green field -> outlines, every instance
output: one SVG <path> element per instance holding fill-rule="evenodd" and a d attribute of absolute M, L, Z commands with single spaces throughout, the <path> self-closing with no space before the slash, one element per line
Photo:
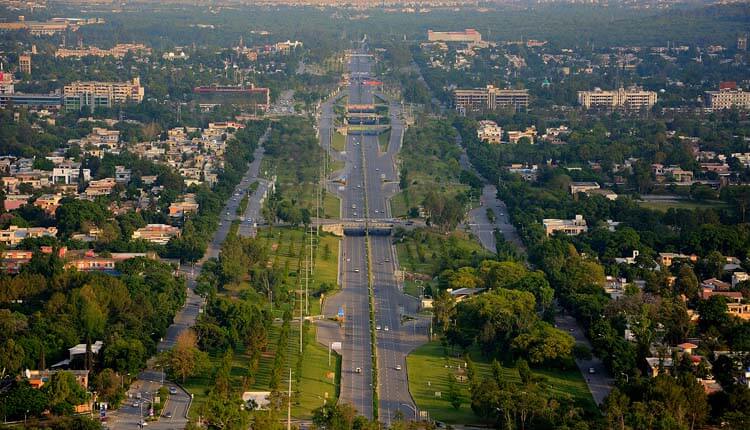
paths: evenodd
<path fill-rule="evenodd" d="M 410 391 L 419 409 L 428 411 L 430 418 L 448 423 L 463 424 L 477 424 L 482 423 L 471 410 L 468 382 L 458 382 L 461 392 L 462 404 L 458 410 L 454 409 L 444 394 L 448 391 L 448 374 L 455 375 L 459 366 L 463 366 L 464 360 L 460 357 L 450 357 L 439 341 L 433 341 L 418 348 L 407 356 L 407 366 Z M 534 374 L 542 380 L 546 392 L 559 396 L 570 396 L 581 407 L 588 412 L 596 413 L 597 409 L 578 369 L 569 371 L 534 370 Z M 489 361 L 476 352 L 471 352 L 480 379 L 492 376 Z M 516 369 L 503 367 L 503 375 L 507 381 L 519 383 L 520 379 Z M 435 392 L 443 393 L 441 398 L 436 397 Z"/>
<path fill-rule="evenodd" d="M 297 381 L 296 375 L 293 376 L 292 387 L 293 395 L 292 416 L 299 419 L 309 419 L 312 411 L 323 404 L 323 399 L 328 395 L 328 402 L 336 402 L 337 392 L 335 373 L 340 372 L 340 357 L 332 353 L 330 367 L 328 363 L 328 352 L 326 348 L 318 344 L 315 339 L 315 327 L 311 325 L 307 334 L 301 378 Z M 274 325 L 269 333 L 268 348 L 262 355 L 255 380 L 252 385 L 247 385 L 247 379 L 249 356 L 243 351 L 235 352 L 231 373 L 232 385 L 245 391 L 269 391 L 270 373 L 278 344 L 280 325 Z M 187 379 L 184 386 L 195 396 L 190 411 L 191 418 L 197 418 L 201 405 L 207 401 L 210 387 L 214 384 L 213 376 L 221 361 L 221 354 L 210 357 L 209 369 L 200 376 Z M 292 323 L 290 336 L 284 368 L 295 371 L 299 353 L 299 326 Z M 282 386 L 286 387 L 288 379 L 284 377 Z"/>
<path fill-rule="evenodd" d="M 381 153 L 382 152 L 387 152 L 389 144 L 391 132 L 389 128 L 387 131 L 378 135 L 378 139 Z"/>
<path fill-rule="evenodd" d="M 459 251 L 461 255 L 484 255 L 488 258 L 492 258 L 491 254 L 484 250 L 480 244 L 465 232 L 457 230 L 446 235 L 429 229 L 419 229 L 420 240 L 408 236 L 397 242 L 396 247 L 400 266 L 405 271 L 424 274 L 432 276 L 437 268 L 438 261 L 445 245 L 449 243 L 452 248 Z"/>
<path fill-rule="evenodd" d="M 346 136 L 345 136 L 338 132 L 334 132 L 331 142 L 332 149 L 339 152 L 344 151 L 346 147 Z"/>
<path fill-rule="evenodd" d="M 289 228 L 274 227 L 260 230 L 258 237 L 266 241 L 270 262 L 283 267 L 288 265 L 291 276 L 298 276 L 300 287 L 304 287 L 303 275 L 305 267 L 305 257 L 309 244 L 301 228 Z M 313 273 L 308 285 L 309 303 L 309 315 L 320 315 L 321 304 L 319 294 L 321 283 L 326 283 L 338 288 L 337 280 L 338 274 L 338 256 L 340 239 L 330 234 L 321 234 L 317 240 L 314 239 L 315 255 Z M 305 254 L 300 255 L 304 250 Z"/>
<path fill-rule="evenodd" d="M 283 191 L 283 195 L 288 198 L 298 202 L 298 206 L 308 208 L 311 212 L 314 218 L 316 215 L 316 194 L 319 184 L 316 182 L 307 182 L 299 183 L 294 172 L 285 170 L 281 172 L 276 171 L 273 167 L 273 162 L 266 158 L 261 162 L 261 172 L 268 172 L 267 180 L 275 173 L 277 177 L 277 184 Z M 323 204 L 320 216 L 322 218 L 338 218 L 340 212 L 339 197 L 325 191 Z M 333 162 L 330 169 L 335 170 L 340 168 L 338 162 Z"/>
<path fill-rule="evenodd" d="M 689 210 L 704 209 L 714 209 L 719 210 L 727 208 L 727 203 L 720 201 L 704 201 L 702 202 L 690 200 L 669 200 L 665 201 L 640 201 L 638 202 L 641 207 L 666 212 L 669 208 L 678 209 L 685 209 Z"/>
<path fill-rule="evenodd" d="M 410 208 L 422 205 L 425 197 L 430 191 L 440 193 L 453 195 L 467 191 L 469 188 L 467 185 L 452 181 L 448 182 L 443 181 L 441 177 L 432 175 L 423 171 L 411 170 L 409 174 L 409 186 L 391 198 L 391 209 L 393 217 L 406 217 Z"/>

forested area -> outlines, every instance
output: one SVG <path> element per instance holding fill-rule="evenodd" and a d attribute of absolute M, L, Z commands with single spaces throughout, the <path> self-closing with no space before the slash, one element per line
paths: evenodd
<path fill-rule="evenodd" d="M 118 276 L 62 270 L 62 263 L 55 253 L 48 255 L 37 253 L 20 275 L 0 277 L 0 325 L 0 369 L 13 375 L 24 369 L 45 369 L 67 357 L 69 348 L 82 342 L 89 345 L 102 340 L 105 346 L 95 358 L 84 363 L 84 368 L 91 371 L 89 378 L 101 398 L 116 406 L 125 397 L 121 381 L 125 374 L 135 375 L 145 364 L 145 360 L 155 352 L 156 345 L 185 299 L 185 281 L 174 276 L 172 266 L 144 258 L 133 259 L 117 264 Z M 23 419 L 27 409 L 29 417 L 40 416 L 47 408 L 56 414 L 66 414 L 88 397 L 70 373 L 61 372 L 40 390 L 31 389 L 25 380 L 16 382 L 12 389 L 2 394 L 2 414 L 9 419 Z"/>

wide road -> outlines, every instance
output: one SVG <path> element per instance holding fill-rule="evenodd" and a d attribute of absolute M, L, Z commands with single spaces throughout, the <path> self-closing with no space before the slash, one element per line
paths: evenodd
<path fill-rule="evenodd" d="M 318 341 L 328 346 L 335 342 L 341 342 L 342 368 L 340 397 L 339 402 L 352 404 L 362 416 L 373 417 L 372 386 L 373 382 L 372 353 L 370 338 L 369 302 L 367 275 L 368 271 L 365 236 L 348 236 L 343 239 L 340 266 L 342 291 L 326 300 L 323 311 L 326 316 L 336 315 L 341 308 L 345 311 L 344 321 L 341 325 L 330 321 L 323 321 L 318 326 Z M 342 218 L 359 218 L 364 216 L 365 198 L 364 190 L 363 161 L 361 154 L 361 137 L 350 135 L 347 139 L 344 161 L 347 180 L 343 190 L 335 190 L 342 200 Z M 324 106 L 319 127 L 321 141 L 326 148 L 332 128 L 332 114 L 329 106 Z M 357 80 L 352 79 L 348 92 L 350 103 L 364 103 L 362 86 Z M 362 57 L 353 57 L 350 67 L 353 76 L 361 67 Z"/>
<path fill-rule="evenodd" d="M 408 389 L 405 356 L 414 348 L 427 340 L 428 320 L 410 318 L 402 325 L 402 317 L 416 315 L 418 301 L 403 294 L 396 279 L 397 257 L 390 237 L 369 236 L 375 301 L 376 344 L 378 359 L 378 413 L 380 421 L 389 424 L 399 410 L 409 420 L 417 414 Z M 342 376 L 341 403 L 352 403 L 362 415 L 372 417 L 372 379 L 367 271 L 367 241 L 362 236 L 346 236 L 343 241 L 343 250 L 340 262 L 342 277 L 342 291 L 325 302 L 324 315 L 334 316 L 340 307 L 345 308 L 346 320 L 341 327 L 329 320 L 318 324 L 318 340 L 327 346 L 336 341 L 342 341 Z M 345 151 L 330 153 L 335 157 L 346 162 L 340 176 L 346 179 L 346 185 L 328 187 L 342 198 L 342 218 L 378 220 L 391 217 L 389 199 L 398 192 L 398 176 L 395 166 L 395 158 L 401 147 L 403 136 L 403 125 L 400 102 L 389 102 L 391 133 L 388 148 L 383 152 L 376 135 L 348 134 Z M 349 65 L 350 83 L 347 93 L 349 104 L 372 104 L 375 100 L 373 88 L 362 82 L 371 78 L 372 57 L 360 55 L 352 57 Z M 334 115 L 332 109 L 333 99 L 321 104 L 319 127 L 321 143 L 327 149 Z"/>

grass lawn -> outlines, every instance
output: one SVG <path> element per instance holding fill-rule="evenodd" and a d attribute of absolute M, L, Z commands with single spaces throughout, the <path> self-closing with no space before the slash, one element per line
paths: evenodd
<path fill-rule="evenodd" d="M 468 186 L 463 184 L 452 182 L 436 182 L 432 177 L 419 173 L 410 174 L 411 182 L 408 187 L 391 198 L 391 209 L 393 217 L 406 217 L 410 208 L 420 206 L 424 200 L 425 196 L 431 191 L 454 195 L 468 190 Z"/>
<path fill-rule="evenodd" d="M 665 201 L 643 201 L 639 202 L 640 207 L 666 212 L 669 208 L 694 210 L 699 209 L 708 209 L 710 208 L 719 210 L 728 208 L 727 207 L 726 203 L 721 201 L 703 201 L 703 202 L 688 200 L 669 200 Z"/>
<path fill-rule="evenodd" d="M 381 153 L 382 152 L 387 152 L 389 144 L 391 132 L 389 128 L 387 131 L 378 135 L 378 139 Z"/>
<path fill-rule="evenodd" d="M 346 146 L 346 136 L 345 136 L 338 132 L 334 132 L 332 139 L 331 145 L 333 149 L 334 150 L 340 152 L 345 150 Z"/>
<path fill-rule="evenodd" d="M 300 259 L 300 252 L 306 249 L 305 236 L 301 228 L 285 228 L 276 227 L 259 230 L 259 237 L 267 241 L 267 246 L 270 252 L 269 257 L 272 263 L 284 267 L 288 265 L 289 271 L 293 276 L 297 276 L 301 287 L 304 287 L 303 275 L 305 267 L 305 259 L 304 254 Z M 340 241 L 338 237 L 328 234 L 322 234 L 319 238 L 319 243 L 316 244 L 315 263 L 312 277 L 308 288 L 310 300 L 309 309 L 311 316 L 320 314 L 319 286 L 323 283 L 327 283 L 337 288 L 338 266 L 338 256 Z"/>
<path fill-rule="evenodd" d="M 480 244 L 465 232 L 457 230 L 446 235 L 431 229 L 426 228 L 415 231 L 413 235 L 404 237 L 396 243 L 396 249 L 400 265 L 402 269 L 409 272 L 433 275 L 444 246 L 449 243 L 452 248 L 460 250 L 462 255 L 483 254 L 488 258 L 493 258 Z"/>
<path fill-rule="evenodd" d="M 315 327 L 309 326 L 302 365 L 302 375 L 299 381 L 293 375 L 292 388 L 293 393 L 292 416 L 299 419 L 310 419 L 312 410 L 322 405 L 327 392 L 328 402 L 335 402 L 337 397 L 336 375 L 340 370 L 340 357 L 333 351 L 330 366 L 328 364 L 328 350 L 315 341 Z M 262 355 L 255 382 L 248 387 L 246 378 L 248 371 L 249 356 L 242 350 L 234 353 L 231 375 L 233 387 L 249 391 L 269 391 L 270 373 L 278 345 L 280 325 L 274 325 L 269 334 L 269 347 Z M 215 382 L 213 376 L 221 362 L 222 353 L 210 356 L 209 369 L 198 376 L 188 379 L 184 385 L 194 396 L 193 405 L 190 412 L 191 417 L 197 418 L 199 406 L 207 401 L 209 391 Z M 292 368 L 295 373 L 299 352 L 299 326 L 292 323 L 284 369 Z M 282 378 L 282 389 L 286 390 L 287 376 Z M 289 375 L 286 369 L 284 375 Z"/>
<path fill-rule="evenodd" d="M 464 359 L 448 356 L 440 341 L 433 341 L 414 350 L 407 358 L 407 366 L 410 391 L 420 409 L 428 411 L 431 418 L 449 423 L 472 424 L 481 423 L 470 408 L 470 396 L 468 383 L 458 383 L 461 391 L 462 404 L 458 410 L 453 408 L 445 396 L 448 390 L 448 374 L 455 375 L 459 366 L 463 366 Z M 562 371 L 534 370 L 535 375 L 543 379 L 544 388 L 546 392 L 559 396 L 571 396 L 579 406 L 594 413 L 597 409 L 582 377 L 578 370 Z M 480 379 L 492 376 L 490 362 L 478 353 L 471 352 Z M 503 374 L 506 380 L 515 383 L 521 382 L 516 369 L 503 367 Z M 443 397 L 439 398 L 435 396 L 435 392 L 441 392 Z"/>

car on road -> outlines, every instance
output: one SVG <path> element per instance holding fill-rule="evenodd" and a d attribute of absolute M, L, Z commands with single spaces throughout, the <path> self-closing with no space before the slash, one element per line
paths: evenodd
<path fill-rule="evenodd" d="M 377 325 L 376 328 L 376 330 L 381 330 L 381 326 L 379 325 Z"/>
<path fill-rule="evenodd" d="M 165 416 L 165 418 L 171 419 L 172 417 L 172 412 L 168 411 L 169 412 L 166 412 L 164 416 Z"/>
<path fill-rule="evenodd" d="M 172 396 L 173 395 L 177 394 L 177 390 L 176 387 L 171 387 L 169 388 L 169 392 Z"/>
<path fill-rule="evenodd" d="M 390 260 L 391 259 L 387 258 L 384 260 L 386 263 L 390 262 Z"/>
<path fill-rule="evenodd" d="M 359 268 L 355 268 L 354 271 L 355 273 L 359 273 L 360 269 L 359 271 Z"/>
<path fill-rule="evenodd" d="M 139 402 L 135 401 L 137 402 L 133 402 L 132 405 L 134 408 L 138 408 L 140 406 Z"/>
<path fill-rule="evenodd" d="M 358 366 L 355 370 L 356 373 L 362 373 L 362 369 L 359 367 Z"/>
<path fill-rule="evenodd" d="M 400 365 L 396 365 L 395 368 L 395 370 L 400 371 L 402 370 L 402 366 Z"/>
<path fill-rule="evenodd" d="M 384 327 L 384 331 L 389 331 L 389 327 L 387 325 Z"/>
<path fill-rule="evenodd" d="M 588 371 L 590 375 L 591 374 L 595 374 L 596 373 L 595 368 L 591 367 L 590 367 Z"/>

